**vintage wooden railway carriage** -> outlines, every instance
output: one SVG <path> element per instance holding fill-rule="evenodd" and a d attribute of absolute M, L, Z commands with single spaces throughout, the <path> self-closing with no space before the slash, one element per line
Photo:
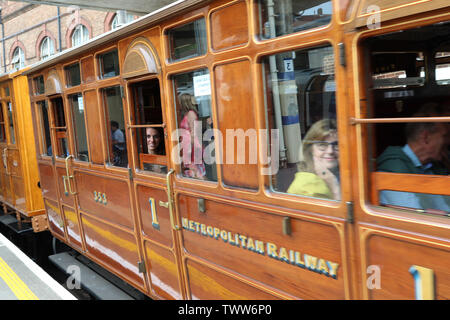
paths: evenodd
<path fill-rule="evenodd" d="M 411 117 L 425 102 L 444 106 L 449 100 L 450 38 L 450 8 L 447 1 L 370 1 L 342 0 L 324 1 L 238 0 L 202 1 L 191 0 L 176 3 L 43 62 L 25 72 L 29 80 L 41 185 L 50 230 L 53 235 L 153 298 L 174 299 L 450 299 L 450 222 L 447 211 L 434 208 L 423 209 L 382 205 L 379 191 L 387 190 L 434 195 L 445 202 L 450 194 L 448 175 L 377 172 L 376 159 L 388 145 L 405 145 L 403 129 L 406 122 L 449 123 L 448 113 L 427 118 Z M 333 152 L 333 193 L 298 194 L 291 189 L 302 156 L 302 143 L 311 143 L 324 150 Z M 337 131 L 327 134 L 337 140 L 313 141 L 307 132 L 322 119 L 337 125 Z"/>
<path fill-rule="evenodd" d="M 16 218 L 17 222 L 13 222 L 17 231 L 24 230 L 29 227 L 21 222 L 32 223 L 34 231 L 39 232 L 47 229 L 46 219 L 41 190 L 39 186 L 39 175 L 36 158 L 35 139 L 32 123 L 32 117 L 28 92 L 28 84 L 27 77 L 22 75 L 23 70 L 16 73 L 5 74 L 0 77 L 0 149 L 2 160 L 0 167 L 0 201 L 4 214 L 10 214 Z"/>

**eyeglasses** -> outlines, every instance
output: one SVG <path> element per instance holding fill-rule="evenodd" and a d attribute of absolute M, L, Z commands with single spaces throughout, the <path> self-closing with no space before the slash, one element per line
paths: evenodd
<path fill-rule="evenodd" d="M 331 145 L 334 151 L 338 151 L 339 149 L 338 141 L 329 142 L 327 141 L 306 141 L 308 142 L 316 145 L 317 147 L 320 151 L 324 151 L 327 150 L 329 145 Z"/>

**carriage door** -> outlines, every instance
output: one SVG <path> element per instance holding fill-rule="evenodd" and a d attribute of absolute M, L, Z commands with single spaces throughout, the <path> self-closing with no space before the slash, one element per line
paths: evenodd
<path fill-rule="evenodd" d="M 144 251 L 146 271 L 150 287 L 149 290 L 151 295 L 167 299 L 182 299 L 181 280 L 179 264 L 176 232 L 173 227 L 173 208 L 170 193 L 171 174 L 173 173 L 168 166 L 168 154 L 167 149 L 168 133 L 164 111 L 161 99 L 161 83 L 159 75 L 159 63 L 150 43 L 146 39 L 138 38 L 130 45 L 125 58 L 122 74 L 124 78 L 141 75 L 146 78 L 135 78 L 129 81 L 127 87 L 129 106 L 131 136 L 133 140 L 134 156 L 134 172 L 133 183 L 136 196 L 138 217 L 141 229 L 141 243 Z M 137 71 L 138 66 L 145 66 Z"/>

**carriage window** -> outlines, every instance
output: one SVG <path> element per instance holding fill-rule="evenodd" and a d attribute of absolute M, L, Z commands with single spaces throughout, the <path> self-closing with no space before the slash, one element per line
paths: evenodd
<path fill-rule="evenodd" d="M 33 79 L 35 91 L 35 95 L 40 95 L 45 93 L 45 89 L 44 78 L 42 75 Z"/>
<path fill-rule="evenodd" d="M 73 122 L 75 145 L 76 151 L 75 149 L 76 159 L 83 161 L 89 161 L 88 144 L 87 145 L 86 129 L 84 111 L 84 107 L 83 98 L 82 94 L 79 93 L 74 95 L 69 96 L 69 100 L 71 104 Z"/>
<path fill-rule="evenodd" d="M 432 66 L 436 60 L 436 81 L 443 86 L 449 78 L 446 72 L 446 53 L 435 50 L 447 41 L 450 31 L 450 23 L 437 24 L 373 37 L 362 42 L 368 60 L 362 64 L 370 68 L 361 73 L 367 75 L 369 85 L 367 89 L 368 100 L 368 117 L 373 118 L 372 123 L 362 126 L 366 130 L 371 189 L 370 197 L 372 204 L 440 215 L 447 215 L 450 211 L 450 196 L 447 177 L 450 172 L 450 123 L 440 117 L 450 117 L 449 91 L 435 84 L 432 77 L 426 77 L 420 69 Z M 404 77 L 394 77 L 385 80 L 377 78 L 382 71 L 395 73 L 401 71 Z M 411 118 L 434 118 L 429 121 L 415 121 Z M 376 80 L 371 87 L 370 79 Z M 404 52 L 402 48 L 408 48 L 408 52 Z M 428 48 L 423 53 L 420 48 Z M 441 71 L 438 63 L 443 64 Z M 396 117 L 404 120 L 395 121 Z M 424 65 L 424 61 L 432 62 Z"/>
<path fill-rule="evenodd" d="M 16 142 L 14 127 L 14 125 L 12 103 L 10 102 L 7 103 L 7 108 L 9 124 L 9 131 L 10 139 L 9 143 L 11 144 L 15 144 Z"/>
<path fill-rule="evenodd" d="M 141 127 L 135 128 L 137 148 L 139 155 L 139 169 L 146 171 L 150 171 L 158 173 L 167 173 L 167 160 L 165 146 L 165 134 L 162 114 L 159 81 L 155 79 L 134 84 L 130 87 L 133 96 L 135 124 Z"/>
<path fill-rule="evenodd" d="M 54 127 L 56 139 L 56 146 L 55 155 L 58 157 L 67 157 L 69 154 L 67 142 L 67 138 L 65 116 L 63 101 L 61 97 L 56 98 L 52 99 L 51 103 L 53 111 Z"/>
<path fill-rule="evenodd" d="M 436 66 L 435 73 L 436 81 L 438 85 L 449 85 L 450 83 L 450 52 L 437 52 L 435 56 Z"/>
<path fill-rule="evenodd" d="M 124 113 L 121 95 L 119 86 L 103 89 L 103 96 L 105 107 L 105 115 L 107 132 L 111 133 L 108 135 L 109 164 L 118 167 L 127 167 L 128 165 L 127 149 L 125 129 Z"/>
<path fill-rule="evenodd" d="M 275 0 L 260 0 L 260 34 L 262 38 L 267 39 L 273 38 L 284 35 L 319 27 L 330 23 L 332 15 L 332 1 L 321 0 L 317 1 L 291 0 L 293 1 Z"/>
<path fill-rule="evenodd" d="M 99 67 L 102 79 L 113 77 L 119 75 L 120 71 L 119 70 L 118 53 L 117 49 L 112 51 L 104 54 L 99 55 L 98 62 L 99 60 Z"/>
<path fill-rule="evenodd" d="M 4 89 L 4 93 L 6 97 L 9 97 L 10 95 L 10 90 L 9 86 L 5 86 Z"/>
<path fill-rule="evenodd" d="M 173 76 L 174 90 L 176 105 L 176 117 L 181 150 L 180 154 L 181 160 L 181 168 L 183 176 L 193 178 L 213 181 L 217 181 L 217 173 L 215 164 L 214 143 L 214 137 L 211 133 L 213 128 L 211 106 L 211 92 L 209 71 L 206 69 L 202 69 L 191 72 L 180 74 Z"/>
<path fill-rule="evenodd" d="M 268 128 L 277 130 L 279 139 L 272 141 L 271 159 L 279 158 L 277 172 L 272 172 L 271 187 L 274 191 L 328 199 L 340 200 L 339 149 L 336 120 L 336 111 L 334 65 L 333 47 L 329 46 L 283 53 L 266 57 L 263 61 L 263 66 L 265 77 L 266 105 Z"/>
<path fill-rule="evenodd" d="M 40 126 L 41 130 L 41 134 L 43 150 L 43 154 L 48 156 L 52 156 L 52 151 L 50 131 L 49 118 L 48 105 L 46 100 L 42 101 L 37 102 L 37 106 L 39 115 Z"/>
<path fill-rule="evenodd" d="M 66 78 L 67 87 L 69 87 L 76 86 L 81 84 L 80 67 L 78 63 L 76 63 L 71 65 L 64 67 Z"/>
<path fill-rule="evenodd" d="M 168 33 L 169 43 L 170 41 L 170 55 L 172 60 L 178 60 L 185 59 L 206 54 L 207 47 L 205 19 L 200 19 L 182 26 L 171 29 Z"/>
<path fill-rule="evenodd" d="M 5 125 L 5 123 L 3 113 L 3 108 L 1 103 L 0 105 L 0 142 L 6 142 Z"/>

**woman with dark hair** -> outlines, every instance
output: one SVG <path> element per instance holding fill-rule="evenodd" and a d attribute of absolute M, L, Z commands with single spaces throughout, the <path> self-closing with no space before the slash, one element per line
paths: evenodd
<path fill-rule="evenodd" d="M 287 191 L 289 193 L 297 194 L 321 198 L 340 200 L 341 196 L 340 192 L 339 175 L 339 149 L 338 145 L 336 121 L 331 119 L 324 119 L 315 123 L 308 131 L 303 141 L 299 156 L 300 161 L 298 165 L 298 170 L 293 181 Z"/>
<path fill-rule="evenodd" d="M 163 134 L 163 132 L 162 128 L 158 128 L 149 127 L 151 128 L 146 128 L 146 138 L 147 144 L 148 154 L 160 155 L 164 155 L 165 153 Z"/>

